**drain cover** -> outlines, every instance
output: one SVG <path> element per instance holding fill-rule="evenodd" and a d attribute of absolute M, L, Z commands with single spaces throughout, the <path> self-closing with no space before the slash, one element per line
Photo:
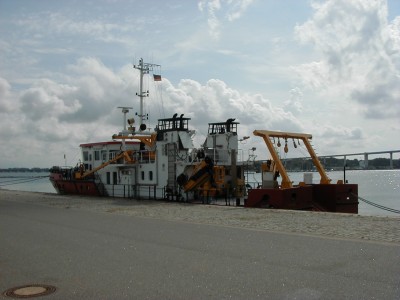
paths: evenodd
<path fill-rule="evenodd" d="M 48 295 L 56 291 L 56 289 L 54 286 L 39 284 L 29 284 L 31 285 L 27 285 L 11 288 L 6 291 L 2 294 L 8 297 L 17 298 L 30 298 Z"/>

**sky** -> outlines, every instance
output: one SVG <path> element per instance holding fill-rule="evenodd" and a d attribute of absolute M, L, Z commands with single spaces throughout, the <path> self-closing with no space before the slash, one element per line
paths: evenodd
<path fill-rule="evenodd" d="M 206 137 L 208 122 L 221 122 L 234 117 L 239 123 L 238 137 L 251 136 L 239 145 L 241 158 L 246 159 L 254 146 L 257 159 L 268 159 L 267 149 L 262 139 L 251 134 L 255 129 L 309 133 L 313 135 L 313 145 L 318 155 L 400 150 L 400 0 L 193 0 L 189 1 L 175 0 L 74 0 L 64 1 L 42 0 L 0 0 L 0 168 L 23 167 L 50 167 L 54 165 L 74 165 L 80 160 L 80 143 L 108 141 L 123 128 L 123 117 L 119 106 L 132 106 L 131 115 L 139 111 L 138 89 L 140 76 L 134 66 L 141 57 L 146 62 L 162 65 L 153 70 L 162 75 L 161 83 L 145 77 L 145 87 L 151 94 L 144 102 L 147 127 L 154 128 L 158 118 L 171 117 L 175 112 L 191 118 L 189 126 L 196 131 L 195 145 L 199 147 Z M 292 148 L 290 142 L 287 157 L 301 157 L 307 155 L 304 147 Z"/>

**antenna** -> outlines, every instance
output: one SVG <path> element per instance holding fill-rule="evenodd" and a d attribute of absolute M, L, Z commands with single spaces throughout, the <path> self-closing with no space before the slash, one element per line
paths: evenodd
<path fill-rule="evenodd" d="M 123 110 L 122 111 L 122 112 L 124 115 L 123 127 L 124 129 L 123 134 L 126 130 L 126 115 L 129 111 L 129 109 L 134 109 L 131 107 L 117 107 Z M 126 149 L 125 143 L 125 139 L 122 139 L 122 150 L 125 151 Z"/>
<path fill-rule="evenodd" d="M 139 120 L 139 128 L 141 124 L 142 126 L 143 120 L 145 116 L 143 112 L 143 98 L 149 96 L 149 91 L 143 91 L 143 78 L 144 74 L 149 74 L 149 72 L 152 72 L 155 67 L 161 67 L 160 65 L 149 63 L 145 63 L 141 57 L 139 60 L 139 64 L 137 65 L 133 65 L 133 68 L 138 69 L 140 72 L 140 88 L 139 93 L 136 93 L 137 97 L 138 95 L 140 99 L 140 103 Z"/>
<path fill-rule="evenodd" d="M 122 113 L 124 113 L 124 117 L 123 126 L 124 130 L 126 130 L 126 115 L 129 111 L 129 109 L 133 109 L 133 107 L 117 107 L 121 109 L 122 109 Z"/>

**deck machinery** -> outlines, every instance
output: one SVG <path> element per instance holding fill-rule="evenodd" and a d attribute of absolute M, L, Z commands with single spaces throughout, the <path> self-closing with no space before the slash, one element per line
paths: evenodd
<path fill-rule="evenodd" d="M 340 180 L 335 184 L 331 183 L 331 179 L 328 177 L 311 144 L 312 135 L 308 134 L 283 132 L 262 130 L 255 130 L 253 134 L 262 138 L 265 142 L 271 156 L 271 160 L 262 165 L 262 186 L 257 189 L 253 189 L 249 190 L 245 207 L 252 207 L 284 209 L 309 210 L 349 213 L 358 213 L 358 184 L 348 184 Z M 311 157 L 312 161 L 320 176 L 320 184 L 314 184 L 311 182 L 301 182 L 296 186 L 291 182 L 286 170 L 276 150 L 275 146 L 280 147 L 280 138 L 285 142 L 285 152 L 287 152 L 287 141 L 290 139 L 302 141 Z M 277 181 L 278 176 L 283 177 L 280 186 Z M 274 145 L 274 139 L 278 139 L 278 144 Z"/>
<path fill-rule="evenodd" d="M 240 198 L 244 196 L 244 175 L 243 166 L 237 164 L 238 141 L 237 130 L 238 123 L 233 119 L 229 119 L 225 122 L 209 123 L 207 138 L 200 149 L 195 149 L 192 153 L 193 161 L 199 161 L 198 163 L 187 166 L 185 170 L 177 177 L 177 181 L 185 195 L 185 199 L 201 199 L 205 202 L 209 202 L 210 198 L 222 197 L 229 198 L 233 197 Z"/>

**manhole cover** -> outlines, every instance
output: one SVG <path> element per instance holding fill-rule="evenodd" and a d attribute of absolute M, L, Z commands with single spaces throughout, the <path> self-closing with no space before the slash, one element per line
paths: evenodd
<path fill-rule="evenodd" d="M 56 291 L 56 289 L 54 286 L 39 284 L 30 284 L 32 285 L 27 285 L 11 288 L 6 291 L 2 294 L 8 297 L 17 298 L 30 298 L 48 295 Z"/>

